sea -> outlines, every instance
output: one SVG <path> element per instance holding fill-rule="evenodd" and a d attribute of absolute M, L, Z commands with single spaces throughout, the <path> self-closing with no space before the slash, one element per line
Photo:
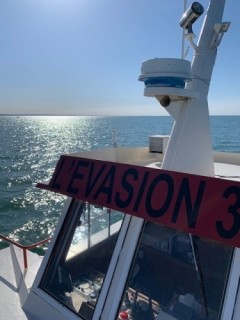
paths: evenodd
<path fill-rule="evenodd" d="M 169 135 L 172 129 L 173 121 L 171 117 L 165 116 L 98 117 L 74 116 L 0 116 L 0 233 L 25 245 L 33 244 L 48 237 L 53 233 L 66 198 L 62 196 L 36 188 L 37 182 L 48 181 L 61 154 L 111 147 L 115 143 L 119 146 L 148 146 L 149 136 L 158 134 Z M 225 152 L 240 152 L 240 116 L 210 116 L 213 149 Z M 0 248 L 5 246 L 4 242 L 0 242 Z"/>

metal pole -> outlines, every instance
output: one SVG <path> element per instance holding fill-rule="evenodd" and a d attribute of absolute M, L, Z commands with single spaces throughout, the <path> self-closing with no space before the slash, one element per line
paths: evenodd
<path fill-rule="evenodd" d="M 24 266 L 25 271 L 28 267 L 27 258 L 27 251 L 24 247 L 23 250 L 23 252 Z"/>
<path fill-rule="evenodd" d="M 184 59 L 185 53 L 185 30 L 183 27 L 182 38 L 182 47 L 181 58 Z M 187 0 L 184 0 L 183 13 L 186 12 L 187 4 Z"/>

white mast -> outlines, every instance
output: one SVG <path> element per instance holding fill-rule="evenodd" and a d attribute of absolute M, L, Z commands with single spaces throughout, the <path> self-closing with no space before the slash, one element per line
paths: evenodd
<path fill-rule="evenodd" d="M 220 32 L 216 31 L 216 24 L 222 25 L 222 19 L 225 2 L 225 0 L 211 0 L 199 40 L 192 63 L 191 71 L 193 80 L 187 83 L 186 88 L 199 93 L 199 99 L 189 99 L 179 103 L 173 107 L 179 109 L 165 156 L 163 161 L 162 168 L 172 170 L 211 176 L 214 176 L 213 158 L 211 138 L 208 105 L 207 97 L 212 73 L 216 57 L 218 43 L 220 36 Z"/>
<path fill-rule="evenodd" d="M 222 22 L 222 18 L 225 4 L 225 0 L 210 0 L 209 6 L 197 45 L 193 41 L 193 35 L 192 26 L 198 17 L 203 13 L 204 9 L 200 3 L 194 2 L 185 13 L 180 21 L 180 25 L 184 30 L 184 34 L 188 39 L 195 51 L 192 63 L 184 59 L 160 58 L 151 59 L 143 62 L 141 72 L 139 79 L 145 83 L 144 96 L 156 97 L 161 104 L 175 120 L 168 146 L 163 160 L 162 167 L 164 169 L 209 176 L 214 176 L 214 169 L 209 117 L 208 103 L 207 99 L 211 77 L 217 53 L 217 48 L 221 41 L 224 32 L 228 31 L 229 23 Z"/>

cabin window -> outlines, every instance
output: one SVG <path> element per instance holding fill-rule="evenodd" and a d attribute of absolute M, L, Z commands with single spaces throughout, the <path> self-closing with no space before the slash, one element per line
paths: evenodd
<path fill-rule="evenodd" d="M 89 320 L 92 319 L 93 314 L 114 249 L 123 218 L 123 214 L 113 210 L 73 200 L 71 204 L 59 235 L 40 285 L 43 289 L 60 302 L 79 315 L 83 319 Z"/>
<path fill-rule="evenodd" d="M 156 319 L 187 320 L 219 319 L 232 253 L 232 248 L 215 242 L 209 241 L 172 229 L 148 222 L 146 222 L 143 229 L 124 293 L 117 315 L 117 319 L 152 320 Z"/>

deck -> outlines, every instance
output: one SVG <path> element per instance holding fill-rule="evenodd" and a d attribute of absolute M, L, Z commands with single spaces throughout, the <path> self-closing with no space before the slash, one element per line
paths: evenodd
<path fill-rule="evenodd" d="M 22 320 L 33 320 L 33 318 L 27 315 L 23 310 L 21 306 L 24 303 L 40 265 L 43 258 L 29 251 L 28 252 L 28 258 L 29 268 L 24 272 L 22 250 L 18 248 L 10 246 L 10 247 L 0 250 L 0 294 L 1 298 L 0 303 L 0 319 L 17 320 L 15 319 Z"/>

